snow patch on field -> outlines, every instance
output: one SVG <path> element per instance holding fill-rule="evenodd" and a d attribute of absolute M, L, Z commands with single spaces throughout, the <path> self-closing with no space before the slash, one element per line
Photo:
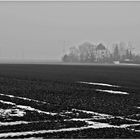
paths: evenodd
<path fill-rule="evenodd" d="M 110 90 L 106 90 L 96 89 L 96 91 L 104 92 L 114 94 L 123 94 L 128 95 L 129 93 L 128 92 L 118 91 Z"/>
<path fill-rule="evenodd" d="M 0 122 L 0 126 L 9 126 L 10 124 L 10 126 L 22 124 L 28 124 L 30 122 L 22 121 L 17 121 L 13 122 Z"/>
<path fill-rule="evenodd" d="M 140 107 L 135 107 L 138 109 L 140 109 Z"/>
<path fill-rule="evenodd" d="M 7 97 L 20 99 L 28 101 L 31 101 L 39 103 L 48 104 L 46 102 L 32 99 L 23 97 L 15 96 L 7 94 L 4 94 L 0 93 L 1 96 L 6 96 Z"/>
<path fill-rule="evenodd" d="M 0 100 L 0 102 L 4 104 L 13 105 L 13 106 L 17 104 L 11 102 Z"/>
<path fill-rule="evenodd" d="M 85 113 L 94 115 L 95 116 L 106 117 L 110 118 L 114 116 L 111 115 L 100 113 L 95 112 L 91 111 L 84 110 L 76 109 L 72 109 L 72 111 L 77 111 Z"/>
<path fill-rule="evenodd" d="M 104 86 L 111 87 L 120 87 L 120 86 L 108 84 L 102 83 L 98 83 L 88 82 L 78 81 L 78 83 L 80 83 L 92 85 Z"/>
<path fill-rule="evenodd" d="M 36 109 L 30 106 L 18 105 L 12 102 L 8 102 L 6 101 L 0 100 L 1 103 L 5 104 L 9 104 L 14 106 L 18 108 L 30 111 L 36 111 L 36 112 L 45 114 L 50 115 L 56 115 L 57 113 L 48 112 L 39 110 L 40 109 Z"/>
<path fill-rule="evenodd" d="M 107 114 L 99 113 L 91 111 L 76 109 L 72 109 L 73 111 L 77 111 L 89 114 L 92 114 L 93 115 L 92 118 L 88 118 L 88 120 L 91 119 L 97 120 L 96 119 L 98 120 L 103 119 L 111 119 L 115 118 L 124 119 L 128 121 L 132 121 L 138 123 L 140 123 L 140 121 L 134 119 L 126 118 L 125 116 L 125 118 L 121 116 L 115 116 Z M 129 117 L 129 116 L 128 115 L 128 117 Z"/>
<path fill-rule="evenodd" d="M 79 119 L 75 118 L 70 120 L 75 121 L 83 121 L 87 123 L 89 128 L 89 126 L 92 126 L 92 128 L 96 129 L 103 128 L 107 128 L 116 127 L 118 126 L 111 125 L 107 123 L 103 123 L 94 121 L 89 121 L 92 119 Z"/>
<path fill-rule="evenodd" d="M 19 105 L 17 105 L 17 107 L 23 109 L 31 111 L 36 111 L 36 112 L 45 114 L 50 115 L 57 115 L 57 113 L 53 113 L 39 110 L 40 109 L 36 109 L 29 106 Z"/>
<path fill-rule="evenodd" d="M 49 120 L 44 120 L 46 121 L 22 121 L 8 122 L 0 122 L 0 126 L 12 126 L 17 125 L 28 124 L 35 123 L 33 124 L 43 122 L 45 122 L 43 123 L 50 122 Z"/>
<path fill-rule="evenodd" d="M 0 134 L 0 138 L 12 137 L 19 136 L 24 136 L 36 134 L 41 134 L 50 133 L 65 132 L 75 131 L 87 129 L 92 128 L 96 128 L 101 124 L 98 124 L 94 125 L 86 126 L 75 128 L 64 128 L 56 130 L 46 130 L 34 131 L 20 132 L 16 132 L 2 133 Z M 103 124 L 102 127 L 103 129 L 105 126 L 103 128 Z"/>
<path fill-rule="evenodd" d="M 139 126 L 140 124 L 124 124 L 119 127 L 123 128 L 127 128 L 130 127 Z"/>
<path fill-rule="evenodd" d="M 130 129 L 136 132 L 139 132 L 140 134 L 140 130 Z"/>
<path fill-rule="evenodd" d="M 27 113 L 20 109 L 15 109 L 11 108 L 13 109 L 0 109 L 0 117 L 14 117 L 15 116 L 22 117 Z"/>
<path fill-rule="evenodd" d="M 124 124 L 117 126 L 119 125 L 113 125 L 108 123 L 96 122 L 96 119 L 105 119 L 120 118 L 125 119 L 122 117 L 116 116 L 100 113 L 95 112 L 91 111 L 76 109 L 72 109 L 72 111 L 66 111 L 66 114 L 70 114 L 74 111 L 80 112 L 88 114 L 92 114 L 93 116 L 89 118 L 74 118 L 63 120 L 66 121 L 79 121 L 84 122 L 87 124 L 81 127 L 63 128 L 59 129 L 47 130 L 29 131 L 21 132 L 11 132 L 5 133 L 5 132 L 0 134 L 0 138 L 17 137 L 24 136 L 28 136 L 26 135 L 32 136 L 34 134 L 41 134 L 50 133 L 67 132 L 74 131 L 83 130 L 91 128 L 95 129 L 108 128 L 128 128 L 132 130 L 134 128 L 132 127 L 139 126 L 140 124 L 140 123 L 136 124 Z M 36 123 L 34 122 L 29 122 L 19 121 L 17 122 L 8 122 L 0 123 L 0 125 L 6 126 L 11 125 L 25 124 L 32 123 Z M 42 111 L 37 109 L 31 108 L 33 107 L 27 106 L 17 105 L 17 107 L 23 109 L 32 111 L 36 111 L 40 113 L 42 113 Z M 44 110 L 43 113 L 45 113 Z M 39 123 L 39 121 L 36 122 Z M 64 113 L 65 115 L 65 112 Z M 131 119 L 130 120 L 131 122 Z"/>
<path fill-rule="evenodd" d="M 127 128 L 127 127 L 139 125 L 140 124 L 130 124 L 130 125 L 128 124 L 119 126 L 111 125 L 107 123 L 102 123 L 98 122 L 88 121 L 86 119 L 86 122 L 90 125 L 86 126 L 73 128 L 63 128 L 61 129 L 47 130 L 31 131 L 21 132 L 16 132 L 2 133 L 0 134 L 0 138 L 14 137 L 18 136 L 21 137 L 19 136 L 24 136 L 36 134 L 40 134 L 51 133 L 66 132 L 74 131 L 83 130 L 91 128 L 95 129 L 106 128 Z M 79 121 L 81 120 L 79 119 L 71 119 L 75 121 Z M 80 121 L 84 121 L 84 119 L 83 119 Z"/>

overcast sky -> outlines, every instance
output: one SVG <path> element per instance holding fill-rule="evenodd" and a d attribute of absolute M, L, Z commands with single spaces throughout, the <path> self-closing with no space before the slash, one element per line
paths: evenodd
<path fill-rule="evenodd" d="M 140 2 L 0 2 L 0 57 L 17 58 L 41 58 L 56 59 L 60 59 L 63 53 L 64 45 L 67 49 L 71 46 L 79 44 L 87 40 L 91 41 L 95 44 L 101 42 L 110 47 L 112 43 L 116 43 L 122 41 L 126 42 L 131 41 L 133 45 L 136 49 L 140 51 Z"/>

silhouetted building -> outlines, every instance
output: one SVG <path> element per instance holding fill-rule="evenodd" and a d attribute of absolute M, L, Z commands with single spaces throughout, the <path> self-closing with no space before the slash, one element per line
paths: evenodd
<path fill-rule="evenodd" d="M 100 43 L 98 46 L 97 44 L 95 58 L 96 58 L 96 62 L 105 62 L 107 57 L 108 59 L 110 56 L 109 49 L 108 51 L 104 45 Z"/>

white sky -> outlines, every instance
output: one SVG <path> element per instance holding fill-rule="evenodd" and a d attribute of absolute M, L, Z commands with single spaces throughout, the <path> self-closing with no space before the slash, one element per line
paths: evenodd
<path fill-rule="evenodd" d="M 0 2 L 0 57 L 16 58 L 20 58 L 24 55 L 25 58 L 37 58 L 60 59 L 61 57 L 64 46 L 68 46 L 67 49 L 72 45 L 76 45 L 87 40 L 91 41 L 95 44 L 101 42 L 110 47 L 114 43 L 122 41 L 126 42 L 131 41 L 136 50 L 140 51 L 140 2 Z M 66 41 L 66 43 L 63 42 Z"/>

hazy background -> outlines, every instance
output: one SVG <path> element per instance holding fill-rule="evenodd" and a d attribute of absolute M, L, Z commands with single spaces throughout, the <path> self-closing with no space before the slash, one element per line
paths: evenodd
<path fill-rule="evenodd" d="M 112 44 L 122 41 L 126 42 L 131 41 L 134 47 L 136 52 L 140 52 L 140 2 L 0 2 L 0 60 L 9 59 L 47 59 L 53 61 L 60 60 L 64 52 L 68 50 L 68 48 L 74 45 L 78 45 L 86 40 L 88 40 L 96 44 L 100 42 L 104 43 L 106 46 L 111 47 Z"/>

